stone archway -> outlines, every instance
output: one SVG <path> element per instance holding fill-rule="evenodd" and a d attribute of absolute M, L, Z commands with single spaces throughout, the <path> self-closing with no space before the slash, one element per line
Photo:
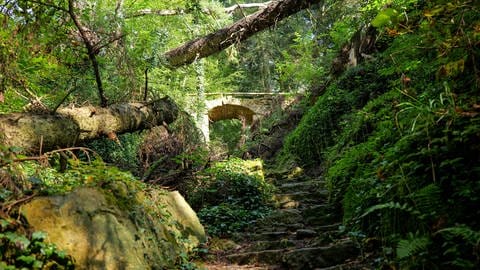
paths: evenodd
<path fill-rule="evenodd" d="M 246 124 L 251 125 L 253 122 L 255 112 L 248 108 L 244 106 L 231 104 L 223 104 L 220 106 L 218 106 L 211 109 L 208 112 L 209 121 L 212 122 L 221 121 L 219 120 L 235 119 L 235 118 L 245 122 Z"/>
<path fill-rule="evenodd" d="M 212 108 L 208 111 L 208 115 L 209 127 L 208 134 L 210 137 L 210 124 L 220 121 L 234 119 L 238 119 L 241 124 L 238 131 L 234 126 L 228 126 L 227 130 L 225 130 L 219 133 L 215 133 L 220 140 L 225 143 L 230 151 L 235 147 L 236 148 L 240 147 L 246 142 L 247 134 L 247 129 L 253 124 L 256 113 L 251 109 L 245 106 L 234 104 L 223 104 Z M 219 136 L 217 135 L 226 131 L 228 135 L 225 137 Z M 230 136 L 233 134 L 236 134 L 237 131 L 238 138 Z M 226 124 L 231 125 L 231 123 Z"/>
<path fill-rule="evenodd" d="M 195 117 L 197 126 L 203 134 L 206 142 L 209 142 L 209 129 L 210 123 L 222 120 L 233 119 L 239 119 L 246 126 L 251 126 L 256 121 L 262 118 L 278 108 L 284 109 L 295 100 L 300 95 L 292 95 L 289 93 L 205 93 L 211 98 L 202 100 L 196 95 L 190 95 L 191 100 L 187 103 L 191 105 L 186 109 L 191 115 Z"/>

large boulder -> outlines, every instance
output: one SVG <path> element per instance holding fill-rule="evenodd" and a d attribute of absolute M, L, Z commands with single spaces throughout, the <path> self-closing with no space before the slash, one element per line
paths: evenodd
<path fill-rule="evenodd" d="M 53 243 L 71 255 L 75 259 L 76 269 L 172 269 L 179 259 L 181 255 L 205 240 L 205 232 L 195 213 L 178 192 L 168 192 L 161 190 L 131 192 L 126 186 L 120 182 L 111 185 L 107 188 L 79 188 L 69 194 L 39 197 L 22 206 L 22 213 L 34 230 L 43 231 L 48 234 L 47 240 Z"/>

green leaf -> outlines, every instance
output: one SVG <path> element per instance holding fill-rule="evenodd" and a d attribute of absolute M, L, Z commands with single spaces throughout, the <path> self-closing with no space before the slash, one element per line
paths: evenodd
<path fill-rule="evenodd" d="M 15 146 L 13 146 L 9 148 L 10 151 L 14 153 L 18 153 L 22 152 L 23 148 Z"/>
<path fill-rule="evenodd" d="M 38 260 L 35 260 L 33 263 L 32 268 L 35 269 L 41 269 L 43 266 L 43 262 Z"/>
<path fill-rule="evenodd" d="M 44 232 L 40 231 L 37 231 L 32 234 L 32 240 L 35 241 L 43 241 L 47 236 L 48 235 Z"/>
<path fill-rule="evenodd" d="M 4 229 L 8 227 L 11 223 L 10 221 L 4 219 L 0 219 L 0 225 L 1 229 Z M 1 193 L 0 194 L 0 198 L 2 198 Z"/>
<path fill-rule="evenodd" d="M 427 236 L 419 236 L 411 234 L 410 234 L 408 238 L 409 239 L 406 239 L 400 240 L 397 246 L 397 258 L 400 259 L 404 259 L 418 254 L 427 250 L 428 246 L 431 242 L 429 237 Z"/>
<path fill-rule="evenodd" d="M 5 236 L 10 242 L 17 244 L 15 245 L 20 245 L 21 250 L 22 249 L 26 249 L 30 244 L 30 242 L 25 236 L 16 234 L 16 233 L 11 232 L 7 232 L 6 231 Z"/>
<path fill-rule="evenodd" d="M 36 260 L 36 258 L 32 255 L 27 256 L 23 255 L 18 257 L 17 256 L 17 261 L 23 262 L 24 263 L 28 265 L 32 265 Z"/>
<path fill-rule="evenodd" d="M 375 17 L 371 23 L 374 27 L 378 28 L 395 23 L 398 19 L 398 11 L 395 11 L 397 10 L 390 8 L 386 8 L 388 9 L 383 10 Z"/>
<path fill-rule="evenodd" d="M 14 266 L 8 265 L 4 262 L 0 261 L 0 269 L 5 270 L 14 270 L 17 268 Z"/>

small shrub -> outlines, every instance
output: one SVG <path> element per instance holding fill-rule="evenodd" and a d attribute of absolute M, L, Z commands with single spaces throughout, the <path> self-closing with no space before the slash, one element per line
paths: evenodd
<path fill-rule="evenodd" d="M 233 203 L 221 203 L 221 204 L 201 209 L 198 213 L 199 217 L 204 225 L 205 223 L 208 234 L 212 236 L 227 236 L 240 231 L 249 226 L 255 220 L 265 216 L 269 212 L 269 208 L 265 206 L 260 206 L 256 209 L 248 209 Z"/>
<path fill-rule="evenodd" d="M 88 143 L 87 146 L 100 155 L 105 162 L 113 164 L 125 170 L 128 170 L 137 175 L 140 173 L 140 161 L 138 155 L 140 145 L 142 144 L 144 135 L 139 132 L 134 133 L 127 133 L 118 136 L 118 142 L 107 138 L 98 139 Z"/>
<path fill-rule="evenodd" d="M 202 176 L 197 179 L 198 183 L 190 188 L 189 202 L 199 212 L 199 216 L 202 222 L 207 226 L 207 230 L 213 235 L 227 235 L 243 229 L 252 221 L 260 217 L 267 212 L 273 195 L 273 186 L 264 180 L 261 160 L 253 160 L 247 161 L 236 158 L 233 158 L 226 161 L 216 163 L 210 168 L 204 171 Z"/>

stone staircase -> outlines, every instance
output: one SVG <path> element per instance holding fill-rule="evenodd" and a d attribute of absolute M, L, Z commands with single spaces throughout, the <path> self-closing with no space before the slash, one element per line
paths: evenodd
<path fill-rule="evenodd" d="M 254 226 L 244 233 L 238 234 L 234 239 L 240 244 L 238 248 L 230 251 L 225 258 L 233 264 L 263 266 L 263 269 L 356 269 L 352 260 L 357 257 L 359 252 L 352 241 L 339 232 L 341 213 L 328 204 L 328 192 L 323 181 L 317 178 L 311 178 L 305 175 L 295 176 L 284 174 L 272 174 L 267 176 L 278 188 L 275 196 L 277 207 L 269 216 L 256 221 Z"/>

